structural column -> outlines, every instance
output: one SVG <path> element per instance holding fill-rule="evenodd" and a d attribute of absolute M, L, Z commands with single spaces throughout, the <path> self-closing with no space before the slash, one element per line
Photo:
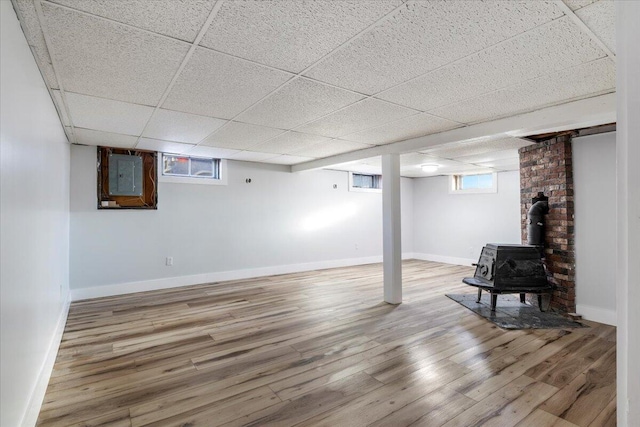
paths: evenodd
<path fill-rule="evenodd" d="M 637 164 L 640 160 L 640 53 L 638 47 L 640 43 L 640 29 L 638 25 L 640 18 L 640 1 L 616 1 L 617 105 L 617 124 L 616 141 L 617 163 L 617 204 L 616 208 L 617 214 L 617 270 L 615 276 L 617 295 L 616 307 L 617 313 L 617 422 L 618 426 L 640 426 L 640 334 L 638 330 L 640 326 L 640 264 L 640 195 L 640 169 Z"/>
<path fill-rule="evenodd" d="M 399 154 L 382 154 L 383 198 L 383 261 L 384 283 L 384 301 L 391 304 L 400 304 L 402 300 L 401 227 L 401 198 Z"/>

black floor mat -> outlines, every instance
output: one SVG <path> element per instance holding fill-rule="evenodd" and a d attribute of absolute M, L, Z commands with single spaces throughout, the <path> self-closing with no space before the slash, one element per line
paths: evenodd
<path fill-rule="evenodd" d="M 542 312 L 536 307 L 526 304 L 522 304 L 519 299 L 519 295 L 515 295 L 507 294 L 498 296 L 496 311 L 492 314 L 490 306 L 490 294 L 484 293 L 480 303 L 476 303 L 477 293 L 473 294 L 447 294 L 446 296 L 504 329 L 549 329 L 576 328 L 589 327 L 587 326 L 555 313 L 551 312 Z"/>

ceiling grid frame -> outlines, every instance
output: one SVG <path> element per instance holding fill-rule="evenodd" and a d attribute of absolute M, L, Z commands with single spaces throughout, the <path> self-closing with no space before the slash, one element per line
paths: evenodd
<path fill-rule="evenodd" d="M 211 23 L 215 18 L 222 4 L 222 0 L 217 0 L 214 5 L 209 15 L 189 49 L 165 91 L 161 97 L 153 112 L 144 127 L 140 135 L 137 140 L 134 148 L 137 147 L 144 134 L 157 112 L 165 101 L 169 94 L 197 47 L 202 38 L 208 29 Z"/>
<path fill-rule="evenodd" d="M 559 6 L 569 18 L 601 48 L 614 63 L 616 63 L 616 56 L 589 27 L 582 20 L 563 0 L 556 0 L 556 2 Z"/>
<path fill-rule="evenodd" d="M 302 75 L 318 64 L 346 47 L 354 40 L 365 34 L 371 29 L 390 18 L 400 9 L 405 6 L 405 2 L 402 3 L 368 26 L 344 42 L 340 45 L 317 60 L 299 72 L 294 74 L 292 78 L 257 101 L 240 112 L 235 116 L 229 119 L 229 122 L 234 121 L 241 115 L 284 88 L 298 78 L 303 78 L 338 89 L 344 90 L 364 96 L 366 96 L 355 91 L 351 91 L 337 86 L 328 84 L 304 76 Z M 200 146 L 204 140 L 212 136 L 226 126 L 225 124 L 198 142 L 193 148 Z M 274 139 L 290 131 L 287 130 L 281 134 L 274 137 Z M 344 107 L 345 108 L 353 104 L 353 103 Z M 225 0 L 219 0 L 220 3 Z M 269 141 L 264 141 L 264 143 Z"/>
<path fill-rule="evenodd" d="M 69 108 L 65 90 L 60 77 L 54 56 L 51 52 L 53 52 L 52 45 L 45 22 L 41 4 L 41 0 L 33 0 L 34 8 L 35 6 L 37 16 L 42 32 L 46 47 L 50 53 L 51 63 L 57 82 L 63 104 L 62 108 L 64 109 L 69 121 L 72 143 L 77 143 L 77 139 L 72 117 Z M 63 129 L 65 128 L 64 123 L 62 123 Z M 46 85 L 48 90 L 51 89 Z"/>
<path fill-rule="evenodd" d="M 555 4 L 557 6 L 554 15 L 548 21 L 540 23 L 540 20 L 535 27 L 528 28 L 526 30 L 458 58 L 456 58 L 429 71 L 389 86 L 375 93 L 367 94 L 358 91 L 337 86 L 342 84 L 340 80 L 334 82 L 336 84 L 325 82 L 317 79 L 323 77 L 320 75 L 312 77 L 303 75 L 337 53 L 347 48 L 356 40 L 371 31 L 375 28 L 385 22 L 411 3 L 419 3 L 418 0 L 403 0 L 403 3 L 397 4 L 390 7 L 393 8 L 376 15 L 381 17 L 297 73 L 244 58 L 233 54 L 238 52 L 231 50 L 228 53 L 214 48 L 199 45 L 215 21 L 217 14 L 224 3 L 224 0 L 208 2 L 207 9 L 210 8 L 210 12 L 205 23 L 201 25 L 198 35 L 191 43 L 175 34 L 166 34 L 162 27 L 137 27 L 141 23 L 125 19 L 126 22 L 122 22 L 121 15 L 103 14 L 104 16 L 97 15 L 93 13 L 102 13 L 92 9 L 85 9 L 85 10 L 75 9 L 73 4 L 69 5 L 54 3 L 54 0 L 32 0 L 32 1 L 25 1 L 25 4 L 33 3 L 36 7 L 37 22 L 39 22 L 42 29 L 44 41 L 37 46 L 41 46 L 46 43 L 46 48 L 52 53 L 51 65 L 55 74 L 55 80 L 58 84 L 60 92 L 52 93 L 53 84 L 49 87 L 49 84 L 46 85 L 53 99 L 55 94 L 56 104 L 60 104 L 62 100 L 62 106 L 59 109 L 63 125 L 72 138 L 73 143 L 81 142 L 83 137 L 76 130 L 77 123 L 74 123 L 69 106 L 68 95 L 75 92 L 67 92 L 67 89 L 60 84 L 63 77 L 65 78 L 64 68 L 60 68 L 64 61 L 64 58 L 53 59 L 53 51 L 58 52 L 58 56 L 65 51 L 65 45 L 58 45 L 55 33 L 51 33 L 56 28 L 46 28 L 45 21 L 48 9 L 42 5 L 44 2 L 47 6 L 51 5 L 57 8 L 66 9 L 70 11 L 162 38 L 182 43 L 187 51 L 181 61 L 178 55 L 176 63 L 179 65 L 161 96 L 158 103 L 154 107 L 153 104 L 138 104 L 137 102 L 132 102 L 134 105 L 146 105 L 153 109 L 153 112 L 145 124 L 144 128 L 140 135 L 134 136 L 136 149 L 144 138 L 144 133 L 162 108 L 198 47 L 222 55 L 264 68 L 284 72 L 292 76 L 278 87 L 274 85 L 268 89 L 271 91 L 245 108 L 236 115 L 225 120 L 222 126 L 213 130 L 199 141 L 195 142 L 195 140 L 186 144 L 191 148 L 185 149 L 185 153 L 189 151 L 196 151 L 200 147 L 205 147 L 209 149 L 219 149 L 216 146 L 205 145 L 205 141 L 232 123 L 245 123 L 237 120 L 238 117 L 297 80 L 302 79 L 327 87 L 354 94 L 362 98 L 341 107 L 335 108 L 337 106 L 341 105 L 335 101 L 341 98 L 338 93 L 333 99 L 330 91 L 324 105 L 334 105 L 334 109 L 322 115 L 313 116 L 313 109 L 310 110 L 311 114 L 303 114 L 300 118 L 313 117 L 301 123 L 300 120 L 288 121 L 293 124 L 296 124 L 294 127 L 287 126 L 286 129 L 279 129 L 281 132 L 274 136 L 257 143 L 240 149 L 233 154 L 227 153 L 229 159 L 237 156 L 239 158 L 248 156 L 256 158 L 264 153 L 249 151 L 282 136 L 288 133 L 302 132 L 304 134 L 323 136 L 327 139 L 292 150 L 287 154 L 272 154 L 274 157 L 295 157 L 297 153 L 303 153 L 305 150 L 311 150 L 313 147 L 319 148 L 322 145 L 330 142 L 334 143 L 331 149 L 327 147 L 322 155 L 322 150 L 316 150 L 316 154 L 309 154 L 317 159 L 307 157 L 310 160 L 291 168 L 292 170 L 307 170 L 311 164 L 325 163 L 326 161 L 335 160 L 336 162 L 345 156 L 354 157 L 357 152 L 359 155 L 355 157 L 360 157 L 365 154 L 367 157 L 372 155 L 371 153 L 376 151 L 386 152 L 390 150 L 405 149 L 406 147 L 413 147 L 415 140 L 439 140 L 440 133 L 450 134 L 451 130 L 436 130 L 435 127 L 428 124 L 428 118 L 423 123 L 419 121 L 413 125 L 412 122 L 407 122 L 406 126 L 412 131 L 400 132 L 399 125 L 392 132 L 391 129 L 385 136 L 391 142 L 378 142 L 378 139 L 367 141 L 364 135 L 360 139 L 351 139 L 350 137 L 361 132 L 373 131 L 378 128 L 383 128 L 397 121 L 418 116 L 432 117 L 458 124 L 462 127 L 452 129 L 454 131 L 476 126 L 484 123 L 488 120 L 494 122 L 501 121 L 503 118 L 518 117 L 521 115 L 538 112 L 540 109 L 552 109 L 566 103 L 576 102 L 576 100 L 585 100 L 590 98 L 607 98 L 606 94 L 615 91 L 615 87 L 598 92 L 574 91 L 578 95 L 572 98 L 559 96 L 557 100 L 554 97 L 538 97 L 540 101 L 536 107 L 530 107 L 524 103 L 514 103 L 514 113 L 510 109 L 512 107 L 496 108 L 495 113 L 502 113 L 504 109 L 504 115 L 492 115 L 486 119 L 480 118 L 472 119 L 473 114 L 470 115 L 463 109 L 458 112 L 454 109 L 455 114 L 449 114 L 448 111 L 443 111 L 446 118 L 436 112 L 435 109 L 420 108 L 419 104 L 415 105 L 403 101 L 402 98 L 393 100 L 379 97 L 384 92 L 413 81 L 438 70 L 462 61 L 477 54 L 508 42 L 538 28 L 539 28 L 566 17 L 569 17 L 567 24 L 570 22 L 576 24 L 575 30 L 572 31 L 585 34 L 602 51 L 603 57 L 582 62 L 579 65 L 566 66 L 569 63 L 562 63 L 562 70 L 569 70 L 608 57 L 615 68 L 615 54 L 607 48 L 595 32 L 596 30 L 600 34 L 600 30 L 596 28 L 592 32 L 583 20 L 561 0 L 553 0 L 548 2 L 549 7 Z M 358 129 L 357 125 L 350 128 L 343 126 L 345 119 L 340 120 L 341 115 L 339 113 L 369 100 L 374 100 L 397 106 L 414 111 L 416 113 L 382 122 L 387 119 L 387 116 L 382 116 L 382 121 L 375 117 L 368 121 L 365 120 L 361 121 L 358 112 L 348 113 L 342 117 L 349 117 L 357 121 L 356 122 L 371 126 Z M 545 73 L 536 77 L 529 77 L 531 73 L 522 76 L 526 79 L 511 84 L 511 78 L 508 85 L 484 92 L 474 91 L 470 95 L 474 95 L 469 99 L 474 99 L 529 82 L 532 80 L 540 79 L 558 72 L 560 69 Z M 340 148 L 336 142 L 343 140 L 355 142 L 366 146 L 368 144 L 370 148 L 359 149 L 354 145 L 348 148 L 353 151 L 346 151 L 340 154 L 331 154 L 325 157 L 321 156 L 331 153 L 332 149 L 339 153 Z M 299 96 L 298 92 L 287 92 L 287 96 L 280 96 L 280 103 L 283 100 L 291 99 L 296 106 L 296 102 L 307 102 L 303 96 Z M 304 126 L 314 122 L 319 122 L 328 117 L 334 115 L 337 117 L 334 119 L 332 118 L 315 127 L 303 129 Z M 423 126 L 425 130 L 424 136 L 409 136 L 413 130 L 418 130 Z M 81 92 L 97 98 L 109 99 L 109 94 L 93 95 L 92 92 Z M 358 129 L 358 130 L 351 133 L 339 133 L 331 128 L 332 124 L 336 129 L 351 130 L 351 129 Z M 13 0 L 14 8 L 20 18 L 20 13 L 16 5 L 20 0 Z M 451 102 L 437 107 L 437 108 L 443 108 L 462 101 Z M 209 114 L 187 113 L 205 117 L 216 117 Z M 189 38 L 192 38 L 198 25 L 191 25 L 192 34 Z M 167 20 L 173 17 L 166 10 L 163 15 Z M 287 108 L 278 108 L 279 114 L 286 114 Z M 29 22 L 34 22 L 34 14 L 29 12 Z M 68 127 L 62 119 L 64 114 L 68 117 Z M 339 16 L 345 16 L 350 12 L 341 10 Z M 366 117 L 368 108 L 360 109 Z M 428 142 L 423 149 L 430 148 L 432 145 Z M 270 123 L 265 126 L 275 129 Z M 537 87 L 536 84 L 529 85 L 531 88 Z M 374 107 L 371 114 L 375 114 L 376 109 Z M 142 9 L 133 9 L 136 13 Z M 514 91 L 514 95 L 523 91 Z M 305 161 L 301 157 L 297 162 Z M 566 95 L 571 95 L 571 91 L 566 92 Z M 186 21 L 169 21 L 169 22 L 186 22 Z M 483 88 L 492 89 L 490 85 Z M 586 37 L 580 40 L 586 42 Z M 544 104 L 546 98 L 550 101 Z M 265 106 L 271 105 L 271 103 L 265 103 Z M 601 87 L 609 87 L 604 85 L 598 85 Z M 315 112 L 324 111 L 316 109 Z M 88 142 L 89 144 L 95 144 L 95 142 Z M 301 124 L 297 124 L 292 122 L 296 121 Z M 499 83 L 503 83 L 502 80 L 498 80 Z M 269 114 L 261 116 L 269 117 Z M 221 45 L 220 48 L 224 49 L 225 47 Z M 465 98 L 462 102 L 469 100 Z M 590 58 L 583 58 L 584 61 Z M 272 104 L 277 107 L 279 104 Z M 56 42 L 56 46 L 51 45 Z M 188 110 L 182 111 L 184 114 Z M 260 118 L 261 113 L 257 113 Z M 418 135 L 417 131 L 413 135 Z M 398 138 L 402 134 L 403 138 Z M 445 89 L 444 94 L 448 93 Z M 501 49 L 507 51 L 507 48 Z M 482 85 L 476 87 L 482 88 Z M 172 142 L 172 141 L 163 141 L 163 142 Z M 253 101 L 255 98 L 248 100 Z M 373 138 L 373 134 L 369 134 Z M 443 160 L 447 160 L 446 156 Z M 219 154 L 224 157 L 224 154 Z M 529 104 L 533 105 L 535 102 Z M 107 131 L 100 131 L 100 132 L 107 132 Z M 235 151 L 235 150 L 228 150 L 228 151 Z"/>

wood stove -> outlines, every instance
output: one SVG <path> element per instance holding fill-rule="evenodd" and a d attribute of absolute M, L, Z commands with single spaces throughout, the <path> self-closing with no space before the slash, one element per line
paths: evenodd
<path fill-rule="evenodd" d="M 553 288 L 548 282 L 544 265 L 540 256 L 539 246 L 531 245 L 488 244 L 483 248 L 477 264 L 474 276 L 462 279 L 464 283 L 478 288 L 478 302 L 480 302 L 482 290 L 488 291 L 491 295 L 491 312 L 496 311 L 497 295 L 508 293 L 519 293 L 521 302 L 525 303 L 525 293 L 537 293 L 539 306 L 542 312 L 542 294 L 552 292 Z"/>

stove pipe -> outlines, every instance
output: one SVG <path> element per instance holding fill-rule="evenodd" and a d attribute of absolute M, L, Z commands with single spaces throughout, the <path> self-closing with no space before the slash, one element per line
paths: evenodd
<path fill-rule="evenodd" d="M 542 192 L 539 192 L 537 197 L 532 199 L 533 203 L 528 212 L 527 233 L 527 244 L 537 246 L 541 249 L 544 247 L 545 233 L 545 220 L 544 216 L 549 212 L 548 199 Z"/>

